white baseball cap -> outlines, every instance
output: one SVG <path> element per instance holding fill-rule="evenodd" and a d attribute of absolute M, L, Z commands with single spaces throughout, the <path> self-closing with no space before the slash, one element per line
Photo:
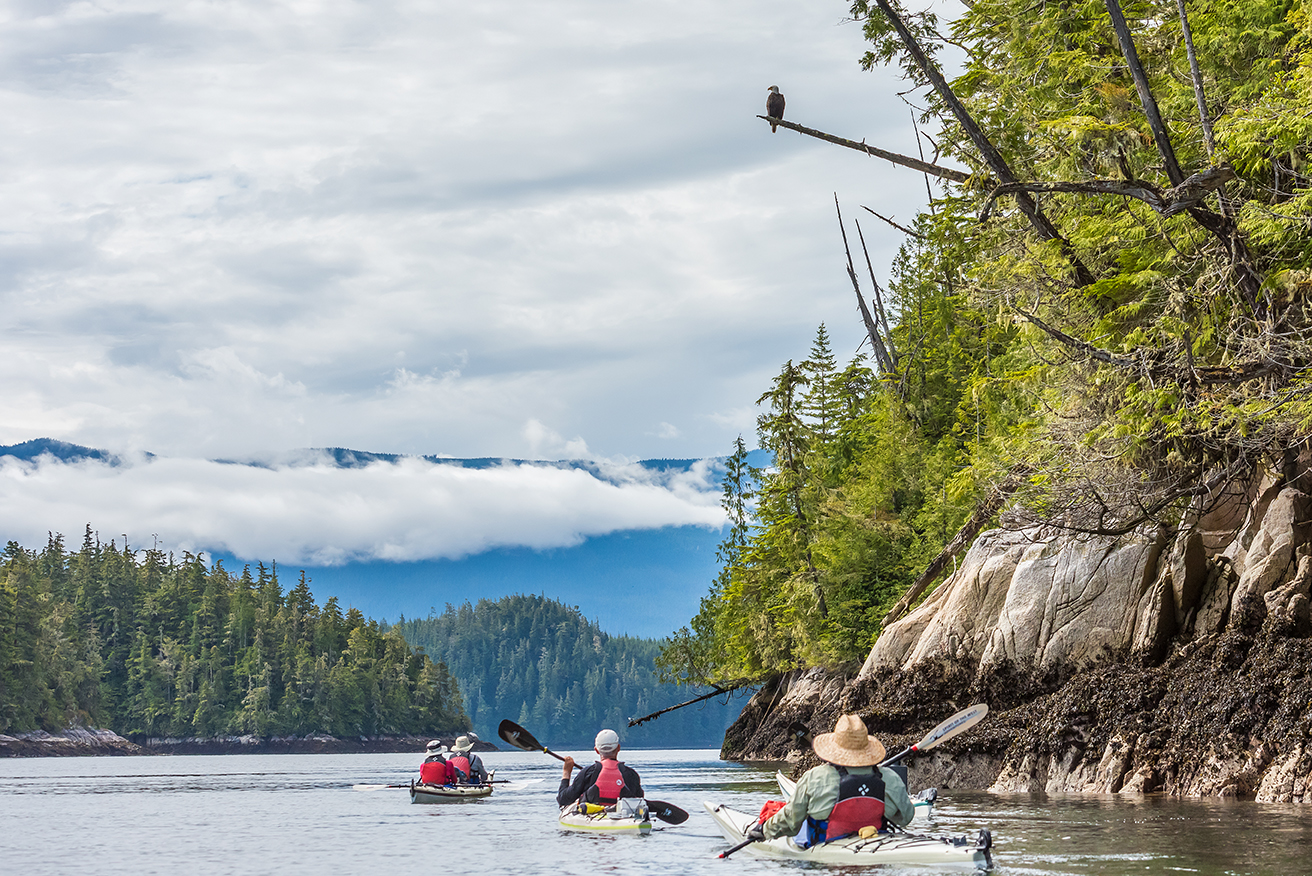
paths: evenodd
<path fill-rule="evenodd" d="M 595 739 L 594 746 L 596 750 L 602 753 L 610 753 L 616 751 L 620 746 L 620 741 L 616 732 L 609 729 L 603 729 L 597 735 Z"/>

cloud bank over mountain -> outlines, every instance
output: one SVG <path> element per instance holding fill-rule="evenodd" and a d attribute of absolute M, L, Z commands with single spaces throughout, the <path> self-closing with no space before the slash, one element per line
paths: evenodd
<path fill-rule="evenodd" d="M 110 460 L 88 458 L 62 460 L 48 454 L 29 460 L 0 455 L 0 531 L 28 547 L 40 547 L 53 529 L 75 545 L 88 522 L 104 541 L 126 539 L 138 548 L 155 541 L 168 550 L 205 551 L 249 561 L 263 560 L 322 567 L 378 560 L 394 562 L 455 559 L 504 548 L 552 549 L 578 545 L 588 538 L 622 531 L 691 526 L 717 528 L 723 521 L 716 464 L 711 459 L 667 467 L 620 462 L 595 462 L 584 465 L 493 461 L 474 467 L 457 462 L 408 457 L 344 465 L 333 453 L 307 451 L 279 460 L 250 464 L 193 459 L 131 456 Z"/>

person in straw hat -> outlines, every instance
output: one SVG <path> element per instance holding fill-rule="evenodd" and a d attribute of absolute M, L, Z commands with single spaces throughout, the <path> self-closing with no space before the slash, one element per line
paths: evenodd
<path fill-rule="evenodd" d="M 471 784 L 482 784 L 487 782 L 488 776 L 480 757 L 472 752 L 475 737 L 472 733 L 457 738 L 452 746 L 452 755 L 448 761 L 455 770 L 459 782 Z"/>
<path fill-rule="evenodd" d="M 885 747 L 873 736 L 869 735 L 863 721 L 857 715 L 840 715 L 833 732 L 818 735 L 811 744 L 816 755 L 825 762 L 807 771 L 797 783 L 792 799 L 765 822 L 752 829 L 747 836 L 757 840 L 796 835 L 804 824 L 810 827 L 803 846 L 841 838 L 871 826 L 879 830 L 886 822 L 903 827 L 913 819 L 914 809 L 903 780 L 892 770 L 877 766 L 885 758 Z"/>

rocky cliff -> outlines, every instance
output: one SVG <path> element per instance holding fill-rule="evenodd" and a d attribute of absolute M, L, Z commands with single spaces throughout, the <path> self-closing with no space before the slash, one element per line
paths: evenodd
<path fill-rule="evenodd" d="M 989 531 L 978 538 L 952 574 L 912 612 L 883 630 L 863 666 L 792 673 L 760 690 L 726 737 L 726 758 L 807 760 L 808 754 L 788 750 L 786 726 L 801 719 L 816 733 L 830 728 L 839 711 L 856 711 L 891 746 L 914 739 L 960 707 L 982 700 L 993 710 L 984 724 L 912 766 L 912 784 L 1016 791 L 1162 792 L 1190 796 L 1252 796 L 1261 801 L 1312 801 L 1312 622 L 1309 613 L 1312 566 L 1312 487 L 1299 458 L 1282 474 L 1238 487 L 1220 500 L 1195 507 L 1175 532 L 1162 528 L 1112 538 L 1040 529 Z"/>

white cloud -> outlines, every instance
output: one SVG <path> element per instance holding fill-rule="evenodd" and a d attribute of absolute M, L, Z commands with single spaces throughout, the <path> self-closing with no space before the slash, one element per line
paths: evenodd
<path fill-rule="evenodd" d="M 108 541 L 112 538 L 139 546 L 158 541 L 173 550 L 215 551 L 242 559 L 325 565 L 372 559 L 400 561 L 461 557 L 500 547 L 550 548 L 576 545 L 587 537 L 618 531 L 688 525 L 718 527 L 723 520 L 713 466 L 704 460 L 687 471 L 659 472 L 634 464 L 597 462 L 597 474 L 576 467 L 504 464 L 478 470 L 412 458 L 341 469 L 321 453 L 306 453 L 260 466 L 175 458 L 131 458 L 116 466 L 92 460 L 66 464 L 45 455 L 32 464 L 0 456 L 0 530 L 27 547 L 43 544 L 48 531 L 63 532 L 74 544 L 88 522 Z"/>
<path fill-rule="evenodd" d="M 286 447 L 331 446 L 467 456 L 587 453 L 581 434 L 602 454 L 699 456 L 726 451 L 743 420 L 734 410 L 754 400 L 783 360 L 805 354 L 817 323 L 826 321 L 840 357 L 854 351 L 861 331 L 844 273 L 831 196 L 905 217 L 923 195 L 920 177 L 784 131 L 771 136 L 758 119 L 768 84 L 782 86 L 794 119 L 912 153 L 909 118 L 889 77 L 859 72 L 860 28 L 839 23 L 846 7 L 767 0 L 661 0 L 618 7 L 602 0 L 291 3 L 247 0 L 218 3 L 104 0 L 95 4 L 12 4 L 0 12 L 0 111 L 7 123 L 0 145 L 0 314 L 6 406 L 0 444 L 47 436 L 98 447 L 144 449 L 180 457 L 238 455 Z M 886 264 L 900 240 L 889 228 L 868 226 L 876 266 Z"/>

